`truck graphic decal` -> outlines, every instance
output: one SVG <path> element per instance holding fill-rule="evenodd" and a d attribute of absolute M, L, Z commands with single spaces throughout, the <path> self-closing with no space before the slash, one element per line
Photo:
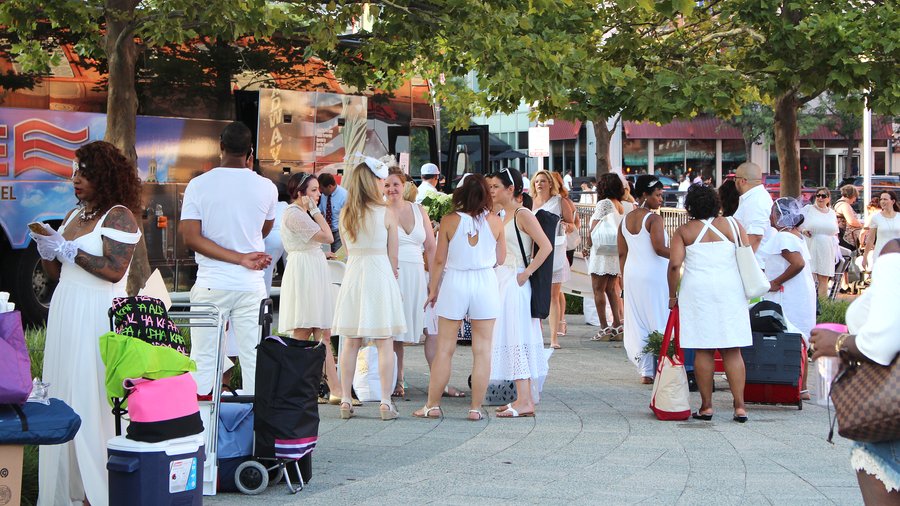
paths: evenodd
<path fill-rule="evenodd" d="M 14 125 L 14 141 L 16 145 L 13 176 L 17 177 L 30 170 L 40 170 L 66 179 L 71 177 L 72 173 L 71 162 L 74 158 L 76 149 L 89 139 L 89 128 L 85 127 L 77 130 L 69 130 L 59 127 L 40 119 L 29 119 Z"/>

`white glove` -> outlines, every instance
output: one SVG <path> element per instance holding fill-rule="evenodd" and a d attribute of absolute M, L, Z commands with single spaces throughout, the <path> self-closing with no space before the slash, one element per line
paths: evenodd
<path fill-rule="evenodd" d="M 67 241 L 62 235 L 47 224 L 43 224 L 45 231 L 50 235 L 42 235 L 31 232 L 30 235 L 36 242 L 39 254 L 44 260 L 51 260 L 58 259 L 69 263 L 73 263 L 78 251 L 78 246 L 72 241 Z"/>

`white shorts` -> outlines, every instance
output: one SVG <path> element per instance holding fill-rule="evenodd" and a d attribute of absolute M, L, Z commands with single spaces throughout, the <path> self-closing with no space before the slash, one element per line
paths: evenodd
<path fill-rule="evenodd" d="M 435 307 L 435 311 L 438 316 L 451 320 L 462 320 L 467 314 L 470 320 L 481 320 L 496 319 L 500 313 L 499 290 L 499 284 L 493 268 L 463 271 L 447 269 L 444 273 Z"/>

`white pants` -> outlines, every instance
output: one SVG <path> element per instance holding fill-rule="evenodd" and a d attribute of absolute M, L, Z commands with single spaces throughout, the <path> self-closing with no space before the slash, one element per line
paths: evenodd
<path fill-rule="evenodd" d="M 195 286 L 192 288 L 190 298 L 192 303 L 206 303 L 215 304 L 221 312 L 223 319 L 229 321 L 234 330 L 238 348 L 238 356 L 241 364 L 243 392 L 251 396 L 255 390 L 256 347 L 259 341 L 259 327 L 258 318 L 261 299 L 265 298 L 264 288 L 254 292 L 219 290 Z M 217 339 L 216 328 L 191 328 L 191 358 L 196 362 L 197 370 L 193 375 L 198 387 L 198 395 L 207 395 L 221 378 L 215 378 L 216 364 L 225 350 L 224 342 L 219 350 L 220 357 L 216 356 Z"/>

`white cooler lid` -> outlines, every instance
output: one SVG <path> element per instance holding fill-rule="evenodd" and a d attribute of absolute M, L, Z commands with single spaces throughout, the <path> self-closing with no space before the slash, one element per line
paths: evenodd
<path fill-rule="evenodd" d="M 200 447 L 204 446 L 204 437 L 202 433 L 196 435 L 168 440 L 156 443 L 152 443 L 137 441 L 129 439 L 123 435 L 114 437 L 107 442 L 107 449 L 112 450 L 136 453 L 153 453 L 164 452 L 168 455 L 178 455 L 192 453 L 196 453 Z"/>

